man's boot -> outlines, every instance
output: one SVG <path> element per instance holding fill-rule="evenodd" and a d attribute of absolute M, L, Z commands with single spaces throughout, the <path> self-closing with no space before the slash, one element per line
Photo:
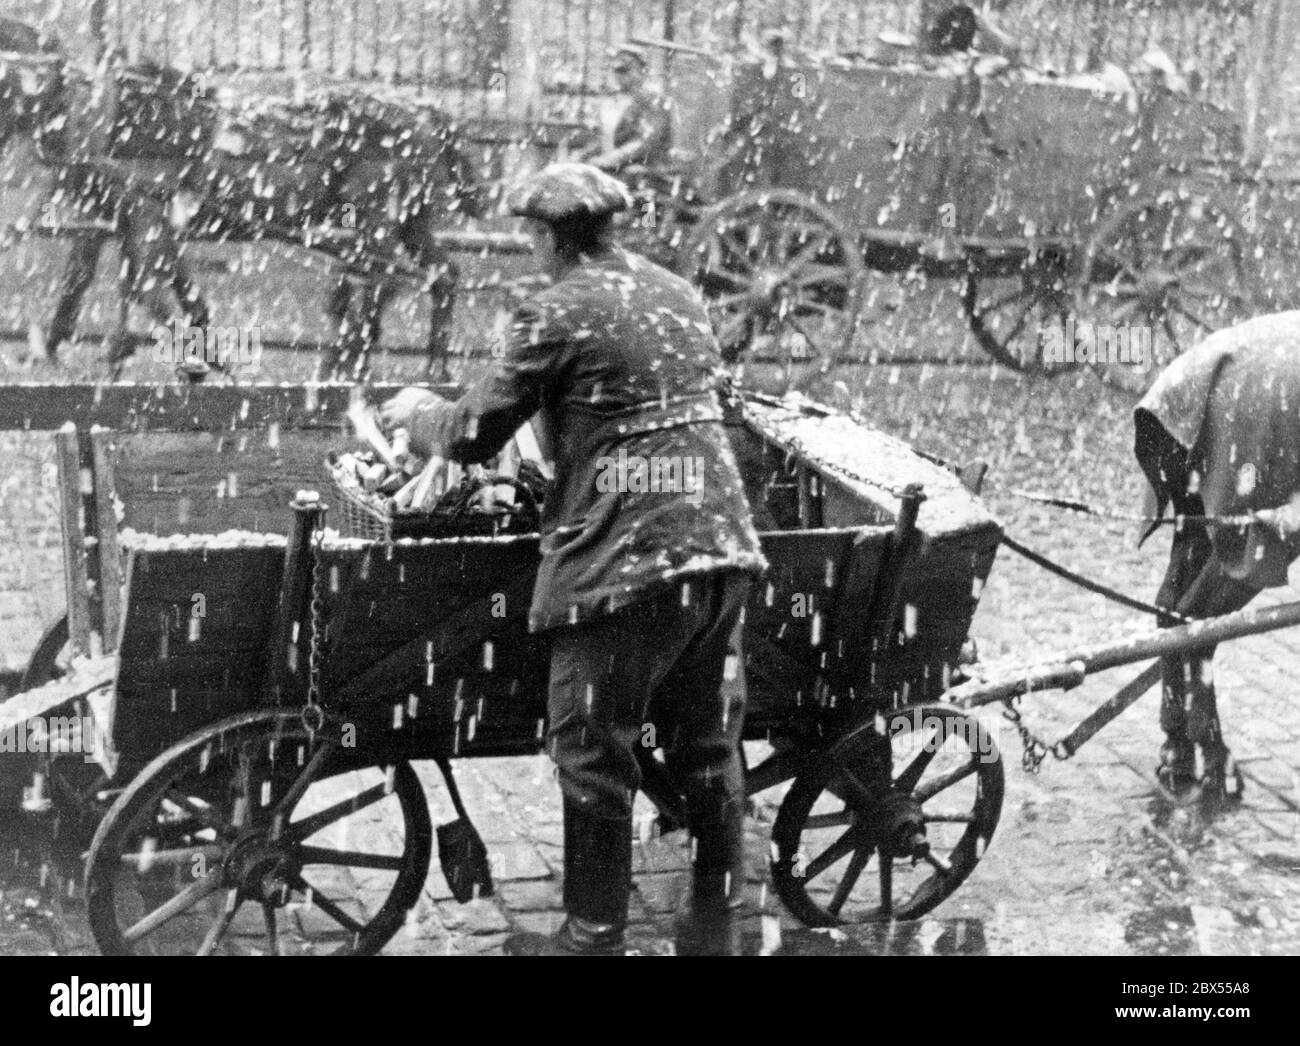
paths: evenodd
<path fill-rule="evenodd" d="M 745 883 L 744 823 L 743 798 L 726 796 L 720 777 L 715 779 L 707 795 L 689 804 L 695 848 L 691 893 L 678 912 L 674 922 L 677 955 L 742 955 L 739 912 L 743 902 Z"/>
<path fill-rule="evenodd" d="M 714 879 L 710 881 L 696 877 L 690 894 L 677 913 L 674 920 L 675 948 L 677 956 L 704 956 L 743 955 L 739 912 L 743 902 L 743 877 L 740 885 L 734 888 L 731 883 Z"/>
<path fill-rule="evenodd" d="M 625 931 L 631 887 L 632 823 L 630 818 L 605 818 L 591 815 L 579 804 L 566 797 L 564 803 L 564 892 L 565 922 L 555 934 L 521 933 L 512 935 L 504 944 L 505 953 L 511 955 L 623 955 L 625 951 Z"/>

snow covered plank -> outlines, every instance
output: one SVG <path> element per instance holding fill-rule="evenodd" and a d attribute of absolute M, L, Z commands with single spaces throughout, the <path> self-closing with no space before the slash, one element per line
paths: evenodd
<path fill-rule="evenodd" d="M 793 399 L 780 402 L 751 397 L 744 404 L 744 422 L 754 433 L 812 468 L 827 482 L 826 525 L 841 526 L 895 519 L 900 505 L 899 492 L 910 483 L 923 484 L 926 498 L 918 518 L 918 526 L 928 537 L 996 526 L 996 519 L 953 473 L 918 454 L 905 443 L 861 423 L 850 416 L 819 405 Z M 847 494 L 852 503 L 843 504 Z"/>

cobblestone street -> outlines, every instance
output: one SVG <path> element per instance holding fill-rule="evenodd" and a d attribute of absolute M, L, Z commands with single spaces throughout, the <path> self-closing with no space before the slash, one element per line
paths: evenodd
<path fill-rule="evenodd" d="M 1274 954 L 1300 951 L 1300 710 L 1294 688 L 1300 669 L 1300 635 L 1283 631 L 1222 646 L 1216 665 L 1225 735 L 1247 779 L 1243 806 L 1207 821 L 1192 810 L 1170 810 L 1156 799 L 1152 774 L 1160 741 L 1155 688 L 1069 762 L 1046 761 L 1037 776 L 1022 772 L 1017 733 L 994 711 L 982 712 L 1006 758 L 1007 790 L 998 831 L 970 881 L 921 923 L 832 934 L 800 931 L 765 884 L 769 833 L 780 792 L 758 795 L 749 825 L 751 868 L 749 928 L 754 949 L 773 946 L 778 922 L 792 951 L 945 952 L 1004 954 L 1102 953 Z M 878 425 L 924 448 L 962 461 L 981 455 L 992 464 L 987 501 L 1015 537 L 1086 574 L 1147 600 L 1153 596 L 1167 553 L 1167 530 L 1137 551 L 1132 526 L 1045 509 L 1012 496 L 1009 488 L 1043 489 L 1128 511 L 1140 505 L 1137 469 L 1130 464 L 1131 426 L 1126 398 L 1088 376 L 1051 382 L 989 381 L 989 370 L 880 367 L 852 405 Z M 457 905 L 436 863 L 418 905 L 386 954 L 494 954 L 511 928 L 553 929 L 560 918 L 562 839 L 558 790 L 546 758 L 471 760 L 457 765 L 465 800 L 487 845 L 498 888 L 496 896 Z M 984 658 L 1013 652 L 1029 658 L 1145 628 L 1142 618 L 1054 579 L 1004 549 L 1000 552 L 972 630 Z M 73 862 L 47 862 L 40 828 L 6 812 L 0 892 L 0 953 L 92 953 Z M 670 919 L 685 881 L 686 843 L 681 833 L 637 843 L 632 943 L 644 954 L 670 952 Z M 23 586 L 11 569 L 0 583 L 7 665 L 15 667 L 35 640 L 40 613 L 58 605 L 56 554 L 47 548 L 25 565 Z M 1133 668 L 1100 675 L 1072 692 L 1034 695 L 1022 703 L 1027 724 L 1049 740 L 1059 737 L 1138 670 Z M 417 767 L 437 825 L 453 818 L 437 769 L 430 764 Z M 52 576 L 55 587 L 33 598 L 31 578 Z M 1265 595 L 1273 603 L 1300 597 L 1294 585 Z"/>

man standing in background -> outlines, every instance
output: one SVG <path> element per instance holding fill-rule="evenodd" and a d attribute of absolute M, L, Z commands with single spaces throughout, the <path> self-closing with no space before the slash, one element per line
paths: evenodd
<path fill-rule="evenodd" d="M 586 162 L 602 170 L 616 174 L 623 174 L 633 167 L 647 168 L 652 173 L 668 167 L 672 138 L 671 113 L 668 102 L 648 84 L 648 58 L 641 48 L 626 44 L 615 52 L 612 71 L 620 93 L 628 98 L 615 126 L 612 148 L 589 157 Z"/>

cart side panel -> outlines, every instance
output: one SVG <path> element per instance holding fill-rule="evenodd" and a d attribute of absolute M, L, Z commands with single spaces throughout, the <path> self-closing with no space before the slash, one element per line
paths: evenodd
<path fill-rule="evenodd" d="M 876 684 L 879 699 L 893 705 L 936 700 L 949 686 L 998 547 L 1001 530 L 991 524 L 978 529 L 928 540 L 909 570 L 903 592 L 903 613 L 899 632 L 885 657 L 879 657 Z"/>
<path fill-rule="evenodd" d="M 1141 145 L 1134 155 L 1134 175 L 1140 179 L 1165 170 L 1219 169 L 1240 161 L 1244 146 L 1241 125 L 1232 113 L 1209 102 L 1164 90 L 1156 90 L 1143 94 L 1137 130 Z"/>
<path fill-rule="evenodd" d="M 748 695 L 747 732 L 753 737 L 780 730 L 798 719 L 815 718 L 847 694 L 848 687 L 865 685 L 870 671 L 865 661 L 850 662 L 846 631 L 868 625 L 854 609 L 870 605 L 884 549 L 889 545 L 890 528 L 882 527 L 859 530 L 788 531 L 760 534 L 770 568 L 767 577 L 753 591 L 746 612 L 744 647 Z M 833 678 L 841 685 L 829 688 L 818 686 L 818 677 Z M 852 577 L 852 588 L 844 583 Z"/>
<path fill-rule="evenodd" d="M 740 148 L 735 161 L 724 170 L 718 188 L 719 195 L 728 195 L 762 184 L 798 189 L 829 205 L 845 223 L 868 234 L 877 228 L 921 234 L 934 226 L 934 196 L 943 174 L 933 142 L 939 137 L 934 128 L 949 106 L 957 83 L 951 78 L 881 69 L 824 70 L 811 67 L 785 68 L 769 78 L 752 63 L 737 70 L 731 117 Z"/>
<path fill-rule="evenodd" d="M 457 756 L 522 754 L 539 751 L 544 739 L 549 646 L 545 637 L 528 633 L 528 611 L 539 558 L 538 539 L 530 537 L 493 540 L 467 540 L 326 549 L 323 561 L 328 680 L 325 689 L 325 706 L 355 728 L 365 742 L 408 754 Z"/>
<path fill-rule="evenodd" d="M 419 544 L 377 544 L 350 549 L 325 548 L 321 583 L 330 659 L 330 686 L 343 685 L 377 660 L 379 654 L 396 648 L 426 631 L 430 624 L 487 598 L 496 612 L 489 620 L 526 625 L 531 579 L 535 577 L 538 553 L 536 539 L 514 540 L 442 541 Z M 519 590 L 522 582 L 523 597 L 512 594 L 509 589 Z"/>
<path fill-rule="evenodd" d="M 1095 222 L 1095 213 L 1108 187 L 1122 184 L 1133 161 L 1137 116 L 1128 110 L 1124 96 L 1041 82 L 988 80 L 982 83 L 980 113 L 989 136 L 999 149 L 991 203 L 986 212 L 975 215 L 970 231 L 975 235 L 993 238 L 1031 238 L 1049 235 L 1068 239 L 1083 238 Z"/>
<path fill-rule="evenodd" d="M 923 539 L 918 555 L 903 566 L 902 610 L 896 631 L 881 648 L 845 647 L 845 676 L 851 678 L 859 701 L 864 692 L 875 706 L 937 698 L 959 656 L 1000 540 L 1001 526 L 951 472 L 919 456 L 906 444 L 834 411 L 754 400 L 745 404 L 744 423 L 732 438 L 748 484 L 772 472 L 774 462 L 810 467 L 821 475 L 821 522 L 827 527 L 858 527 L 865 535 L 879 531 L 889 544 L 900 507 L 898 491 L 919 483 L 925 492 L 916 523 Z M 852 593 L 842 592 L 832 634 L 836 639 L 878 636 L 889 624 L 868 620 L 873 608 L 874 583 Z"/>
<path fill-rule="evenodd" d="M 196 531 L 219 532 L 229 529 L 284 533 L 289 517 L 284 508 L 298 489 L 313 489 L 321 483 L 322 463 L 327 453 L 339 447 L 340 431 L 323 428 L 280 433 L 278 425 L 264 429 L 235 432 L 125 432 L 117 434 L 114 470 L 119 494 L 125 506 L 124 525 L 146 534 L 169 535 Z"/>
<path fill-rule="evenodd" d="M 283 566 L 284 548 L 177 549 L 152 551 L 134 550 L 129 559 L 126 603 L 110 737 L 113 748 L 129 762 L 149 759 L 198 727 L 257 706 L 265 671 L 266 644 L 278 598 L 278 580 Z"/>

